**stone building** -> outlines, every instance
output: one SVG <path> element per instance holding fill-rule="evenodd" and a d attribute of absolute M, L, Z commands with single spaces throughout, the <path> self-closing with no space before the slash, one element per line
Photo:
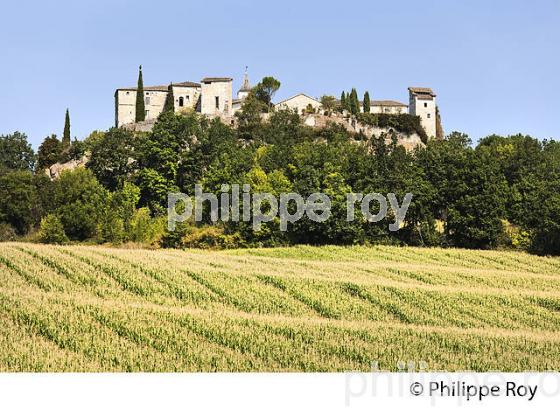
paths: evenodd
<path fill-rule="evenodd" d="M 436 132 L 436 95 L 430 88 L 414 87 L 409 87 L 409 114 L 419 116 L 421 120 L 421 123 L 429 138 L 436 138 Z"/>
<path fill-rule="evenodd" d="M 200 99 L 201 91 L 201 84 L 192 82 L 182 82 L 180 83 L 173 83 L 168 86 L 148 86 L 144 87 L 145 116 L 146 121 L 155 120 L 162 111 L 166 100 L 169 88 L 172 87 L 175 100 L 174 105 L 177 112 L 187 108 L 196 109 Z M 120 88 L 115 91 L 115 125 L 119 127 L 126 124 L 130 124 L 135 122 L 136 105 L 136 98 L 137 90 L 135 86 L 134 88 Z"/>
<path fill-rule="evenodd" d="M 284 109 L 289 109 L 296 110 L 296 112 L 300 114 L 305 114 L 310 108 L 312 112 L 313 111 L 318 111 L 321 107 L 321 103 L 317 100 L 302 93 L 296 95 L 281 101 L 275 104 L 275 108 Z"/>
<path fill-rule="evenodd" d="M 174 106 L 176 112 L 191 109 L 206 115 L 223 117 L 227 118 L 233 116 L 232 83 L 232 78 L 226 77 L 205 77 L 198 83 L 189 81 L 177 83 L 172 83 L 168 86 L 144 86 L 145 121 L 149 123 L 154 122 L 163 110 L 169 89 L 173 88 Z M 119 127 L 135 123 L 136 111 L 136 101 L 137 87 L 120 88 L 115 91 L 115 125 Z"/>
<path fill-rule="evenodd" d="M 370 103 L 370 113 L 381 114 L 381 113 L 388 114 L 403 114 L 407 113 L 408 107 L 407 105 L 397 101 L 389 100 L 372 100 Z M 363 112 L 363 104 L 360 104 L 360 111 Z"/>
<path fill-rule="evenodd" d="M 201 80 L 200 113 L 209 116 L 231 117 L 232 113 L 232 78 L 226 77 L 206 77 Z"/>

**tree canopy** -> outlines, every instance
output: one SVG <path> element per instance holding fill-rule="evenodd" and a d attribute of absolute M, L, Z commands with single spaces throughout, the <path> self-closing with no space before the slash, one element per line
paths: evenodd
<path fill-rule="evenodd" d="M 162 246 L 272 246 L 288 244 L 356 244 L 383 243 L 488 249 L 510 247 L 545 254 L 560 254 L 560 144 L 555 141 L 540 141 L 527 135 L 487 136 L 474 145 L 467 135 L 455 131 L 442 138 L 425 139 L 425 144 L 410 152 L 400 146 L 392 129 L 402 132 L 422 132 L 418 117 L 381 114 L 357 113 L 359 121 L 388 129 L 387 133 L 374 137 L 352 134 L 342 126 L 330 124 L 322 128 L 306 127 L 299 114 L 286 109 L 274 110 L 262 117 L 271 107 L 251 92 L 236 115 L 237 127 L 193 113 L 163 112 L 150 132 L 135 133 L 119 128 L 93 133 L 83 142 L 74 142 L 69 150 L 88 151 L 90 157 L 86 167 L 64 172 L 53 182 L 42 171 L 60 155 L 62 143 L 53 135 L 46 138 L 39 148 L 37 168 L 34 175 L 34 154 L 24 134 L 18 133 L 0 137 L 0 189 L 5 197 L 0 207 L 0 224 L 5 232 L 23 235 L 39 228 L 45 241 L 87 240 L 119 243 L 129 240 L 157 241 Z M 327 194 L 331 201 L 331 217 L 318 224 L 304 217 L 281 231 L 278 218 L 263 222 L 261 231 L 254 231 L 250 223 L 230 220 L 213 222 L 209 209 L 204 208 L 202 222 L 184 222 L 176 232 L 166 232 L 161 228 L 166 212 L 168 193 L 180 191 L 192 196 L 195 184 L 200 184 L 204 191 L 220 195 L 225 186 L 249 184 L 254 192 L 278 194 L 296 192 L 304 196 L 318 192 Z M 412 202 L 397 231 L 390 231 L 387 221 L 368 222 L 362 208 L 357 209 L 353 220 L 346 220 L 346 196 L 352 193 L 394 193 L 401 202 L 407 192 L 413 194 Z M 357 94 L 354 88 L 349 94 L 344 93 L 344 101 L 356 109 Z M 334 97 L 324 96 L 322 100 L 324 110 L 333 110 Z M 265 93 L 269 98 L 275 86 Z M 272 206 L 265 201 L 264 208 Z"/>

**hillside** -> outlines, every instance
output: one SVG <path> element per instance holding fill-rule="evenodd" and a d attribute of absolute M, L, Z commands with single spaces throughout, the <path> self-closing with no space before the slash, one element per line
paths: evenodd
<path fill-rule="evenodd" d="M 377 360 L 381 368 L 395 370 L 398 361 L 426 362 L 429 370 L 551 370 L 560 368 L 560 260 L 510 252 L 382 247 L 305 247 L 224 251 L 132 250 L 79 246 L 61 247 L 3 242 L 0 247 L 0 371 L 321 371 L 366 370 Z"/>

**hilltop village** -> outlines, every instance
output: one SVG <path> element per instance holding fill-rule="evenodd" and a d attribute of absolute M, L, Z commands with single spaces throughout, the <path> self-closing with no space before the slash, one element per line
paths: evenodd
<path fill-rule="evenodd" d="M 182 111 L 194 111 L 209 117 L 219 117 L 224 123 L 236 125 L 236 112 L 241 110 L 252 89 L 246 69 L 242 84 L 234 98 L 233 91 L 233 77 L 204 77 L 198 82 L 187 81 L 170 83 L 169 85 L 142 86 L 144 113 L 143 118 L 140 122 L 136 111 L 138 87 L 124 87 L 115 90 L 115 126 L 135 131 L 149 131 L 171 98 L 174 111 L 178 113 Z M 403 134 L 386 126 L 369 123 L 359 119 L 346 109 L 333 110 L 325 106 L 321 99 L 314 98 L 304 93 L 298 93 L 292 97 L 273 103 L 273 109 L 287 109 L 294 110 L 302 116 L 303 123 L 312 127 L 322 127 L 330 123 L 336 123 L 342 125 L 349 131 L 363 134 L 369 137 L 381 135 L 390 131 L 398 133 L 399 143 L 410 149 L 422 143 L 423 137 L 417 132 Z M 430 88 L 420 87 L 408 87 L 408 104 L 391 100 L 383 100 L 359 101 L 359 113 L 365 113 L 401 116 L 405 114 L 418 117 L 427 138 L 441 137 L 442 132 L 438 132 L 438 111 L 436 103 L 436 95 Z M 140 66 L 139 83 L 142 79 L 142 70 Z M 340 105 L 340 100 L 335 101 Z"/>

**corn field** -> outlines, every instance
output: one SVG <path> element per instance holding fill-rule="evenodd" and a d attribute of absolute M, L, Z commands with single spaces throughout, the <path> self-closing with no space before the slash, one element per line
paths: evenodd
<path fill-rule="evenodd" d="M 91 246 L 52 246 L 23 243 L 1 243 L 0 248 L 0 366 L 1 372 L 78 371 L 176 372 L 181 371 L 321 371 L 369 370 L 375 361 L 382 370 L 397 370 L 399 362 L 425 362 L 428 370 L 516 371 L 560 369 L 560 259 L 510 252 L 387 247 L 303 247 L 222 251 L 117 249 Z"/>

